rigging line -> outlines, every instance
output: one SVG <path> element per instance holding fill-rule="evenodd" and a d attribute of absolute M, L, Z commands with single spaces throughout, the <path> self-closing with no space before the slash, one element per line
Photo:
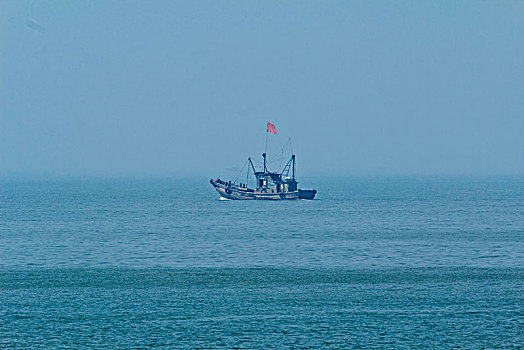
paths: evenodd
<path fill-rule="evenodd" d="M 273 163 L 278 161 L 279 163 L 279 167 L 282 168 L 283 168 L 288 159 L 293 152 L 292 152 L 291 138 L 289 137 L 284 144 L 281 149 L 281 157 L 273 161 Z M 290 150 L 291 151 L 290 155 L 288 155 L 288 150 Z"/>
<path fill-rule="evenodd" d="M 284 154 L 286 155 L 282 157 L 281 160 L 280 168 L 282 169 L 286 166 L 289 161 L 288 159 L 293 155 L 292 143 L 291 142 L 291 137 L 289 137 L 284 146 L 282 150 L 282 154 L 284 155 Z M 289 149 L 290 153 L 288 155 L 288 151 Z M 285 149 L 285 153 L 284 151 Z"/>
<path fill-rule="evenodd" d="M 278 157 L 271 158 L 271 160 L 266 160 L 266 165 L 271 165 L 275 166 L 276 165 L 280 167 L 278 168 L 282 168 L 283 167 L 285 162 L 287 162 L 290 156 L 290 155 L 287 154 L 288 148 L 287 150 L 286 144 L 281 150 L 283 154 Z M 259 164 L 262 164 L 257 161 L 255 161 Z"/>
<path fill-rule="evenodd" d="M 238 179 L 240 176 L 240 175 L 243 171 L 245 167 L 248 162 L 249 161 L 246 161 L 243 166 L 239 173 L 233 182 L 234 185 Z"/>
<path fill-rule="evenodd" d="M 278 158 L 274 158 L 270 161 L 267 161 L 266 164 L 271 164 L 273 165 L 281 163 L 284 160 L 288 158 L 286 157 L 280 157 Z"/>
<path fill-rule="evenodd" d="M 276 163 L 278 162 L 273 162 L 272 164 L 268 164 L 272 167 L 271 168 L 275 169 L 274 168 L 281 169 L 285 166 L 283 166 L 281 160 L 280 162 Z"/>
<path fill-rule="evenodd" d="M 249 178 L 250 168 L 248 165 L 247 169 L 246 178 L 246 187 L 249 187 Z"/>
<path fill-rule="evenodd" d="M 282 156 L 279 159 L 279 168 L 282 168 L 284 165 L 285 160 L 287 153 L 287 141 L 282 148 L 280 156 Z"/>
<path fill-rule="evenodd" d="M 284 159 L 288 158 L 287 155 L 282 155 L 284 156 L 272 157 L 270 161 L 267 161 L 267 163 L 273 163 L 281 160 Z"/>

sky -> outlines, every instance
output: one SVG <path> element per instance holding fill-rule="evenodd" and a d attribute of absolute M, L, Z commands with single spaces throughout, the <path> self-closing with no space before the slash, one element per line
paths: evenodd
<path fill-rule="evenodd" d="M 278 159 L 290 137 L 296 154 L 298 175 L 377 176 L 459 176 L 524 175 L 524 1 L 145 1 L 48 1 L 0 0 L 0 177 L 34 176 L 230 176 L 240 169 L 249 155 L 260 162 L 265 145 L 267 120 L 275 124 L 279 134 L 268 136 L 268 160 Z"/>

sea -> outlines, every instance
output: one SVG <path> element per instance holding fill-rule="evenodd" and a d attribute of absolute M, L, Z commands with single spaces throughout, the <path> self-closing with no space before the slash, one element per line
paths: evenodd
<path fill-rule="evenodd" d="M 305 178 L 301 185 L 319 190 L 315 200 L 277 201 L 222 201 L 207 179 L 113 179 L 91 178 L 5 179 L 0 181 L 0 348 L 12 349 L 158 349 L 397 349 L 483 349 L 524 347 L 524 178 L 348 178 Z"/>

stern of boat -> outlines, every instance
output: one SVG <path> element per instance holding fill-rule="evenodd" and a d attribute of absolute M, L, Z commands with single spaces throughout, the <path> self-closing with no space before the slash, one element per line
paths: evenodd
<path fill-rule="evenodd" d="M 315 196 L 317 192 L 315 189 L 309 190 L 303 190 L 299 189 L 298 194 L 299 199 L 306 199 L 310 200 L 314 199 Z"/>

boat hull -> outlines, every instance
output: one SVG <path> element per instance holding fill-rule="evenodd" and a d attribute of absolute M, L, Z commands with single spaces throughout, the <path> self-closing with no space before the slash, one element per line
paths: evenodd
<path fill-rule="evenodd" d="M 234 186 L 230 186 L 226 183 L 225 183 L 220 180 L 217 181 L 212 179 L 211 178 L 210 182 L 220 195 L 222 197 L 227 199 L 238 200 L 253 200 L 257 198 L 255 198 L 253 190 L 241 188 Z"/>
<path fill-rule="evenodd" d="M 263 190 L 255 190 L 243 187 L 239 187 L 233 184 L 218 179 L 216 180 L 211 179 L 210 182 L 217 192 L 224 198 L 234 200 L 285 200 L 308 199 L 314 199 L 317 192 L 316 190 L 300 190 L 289 192 L 281 192 L 277 193 L 273 192 L 266 192 Z"/>
<path fill-rule="evenodd" d="M 290 200 L 299 199 L 299 194 L 297 190 L 293 192 L 269 193 L 261 193 L 255 192 L 255 198 L 258 200 Z"/>
<path fill-rule="evenodd" d="M 300 199 L 306 199 L 310 200 L 314 199 L 315 196 L 317 192 L 315 189 L 309 190 L 303 190 L 299 189 L 298 191 L 298 195 Z"/>

